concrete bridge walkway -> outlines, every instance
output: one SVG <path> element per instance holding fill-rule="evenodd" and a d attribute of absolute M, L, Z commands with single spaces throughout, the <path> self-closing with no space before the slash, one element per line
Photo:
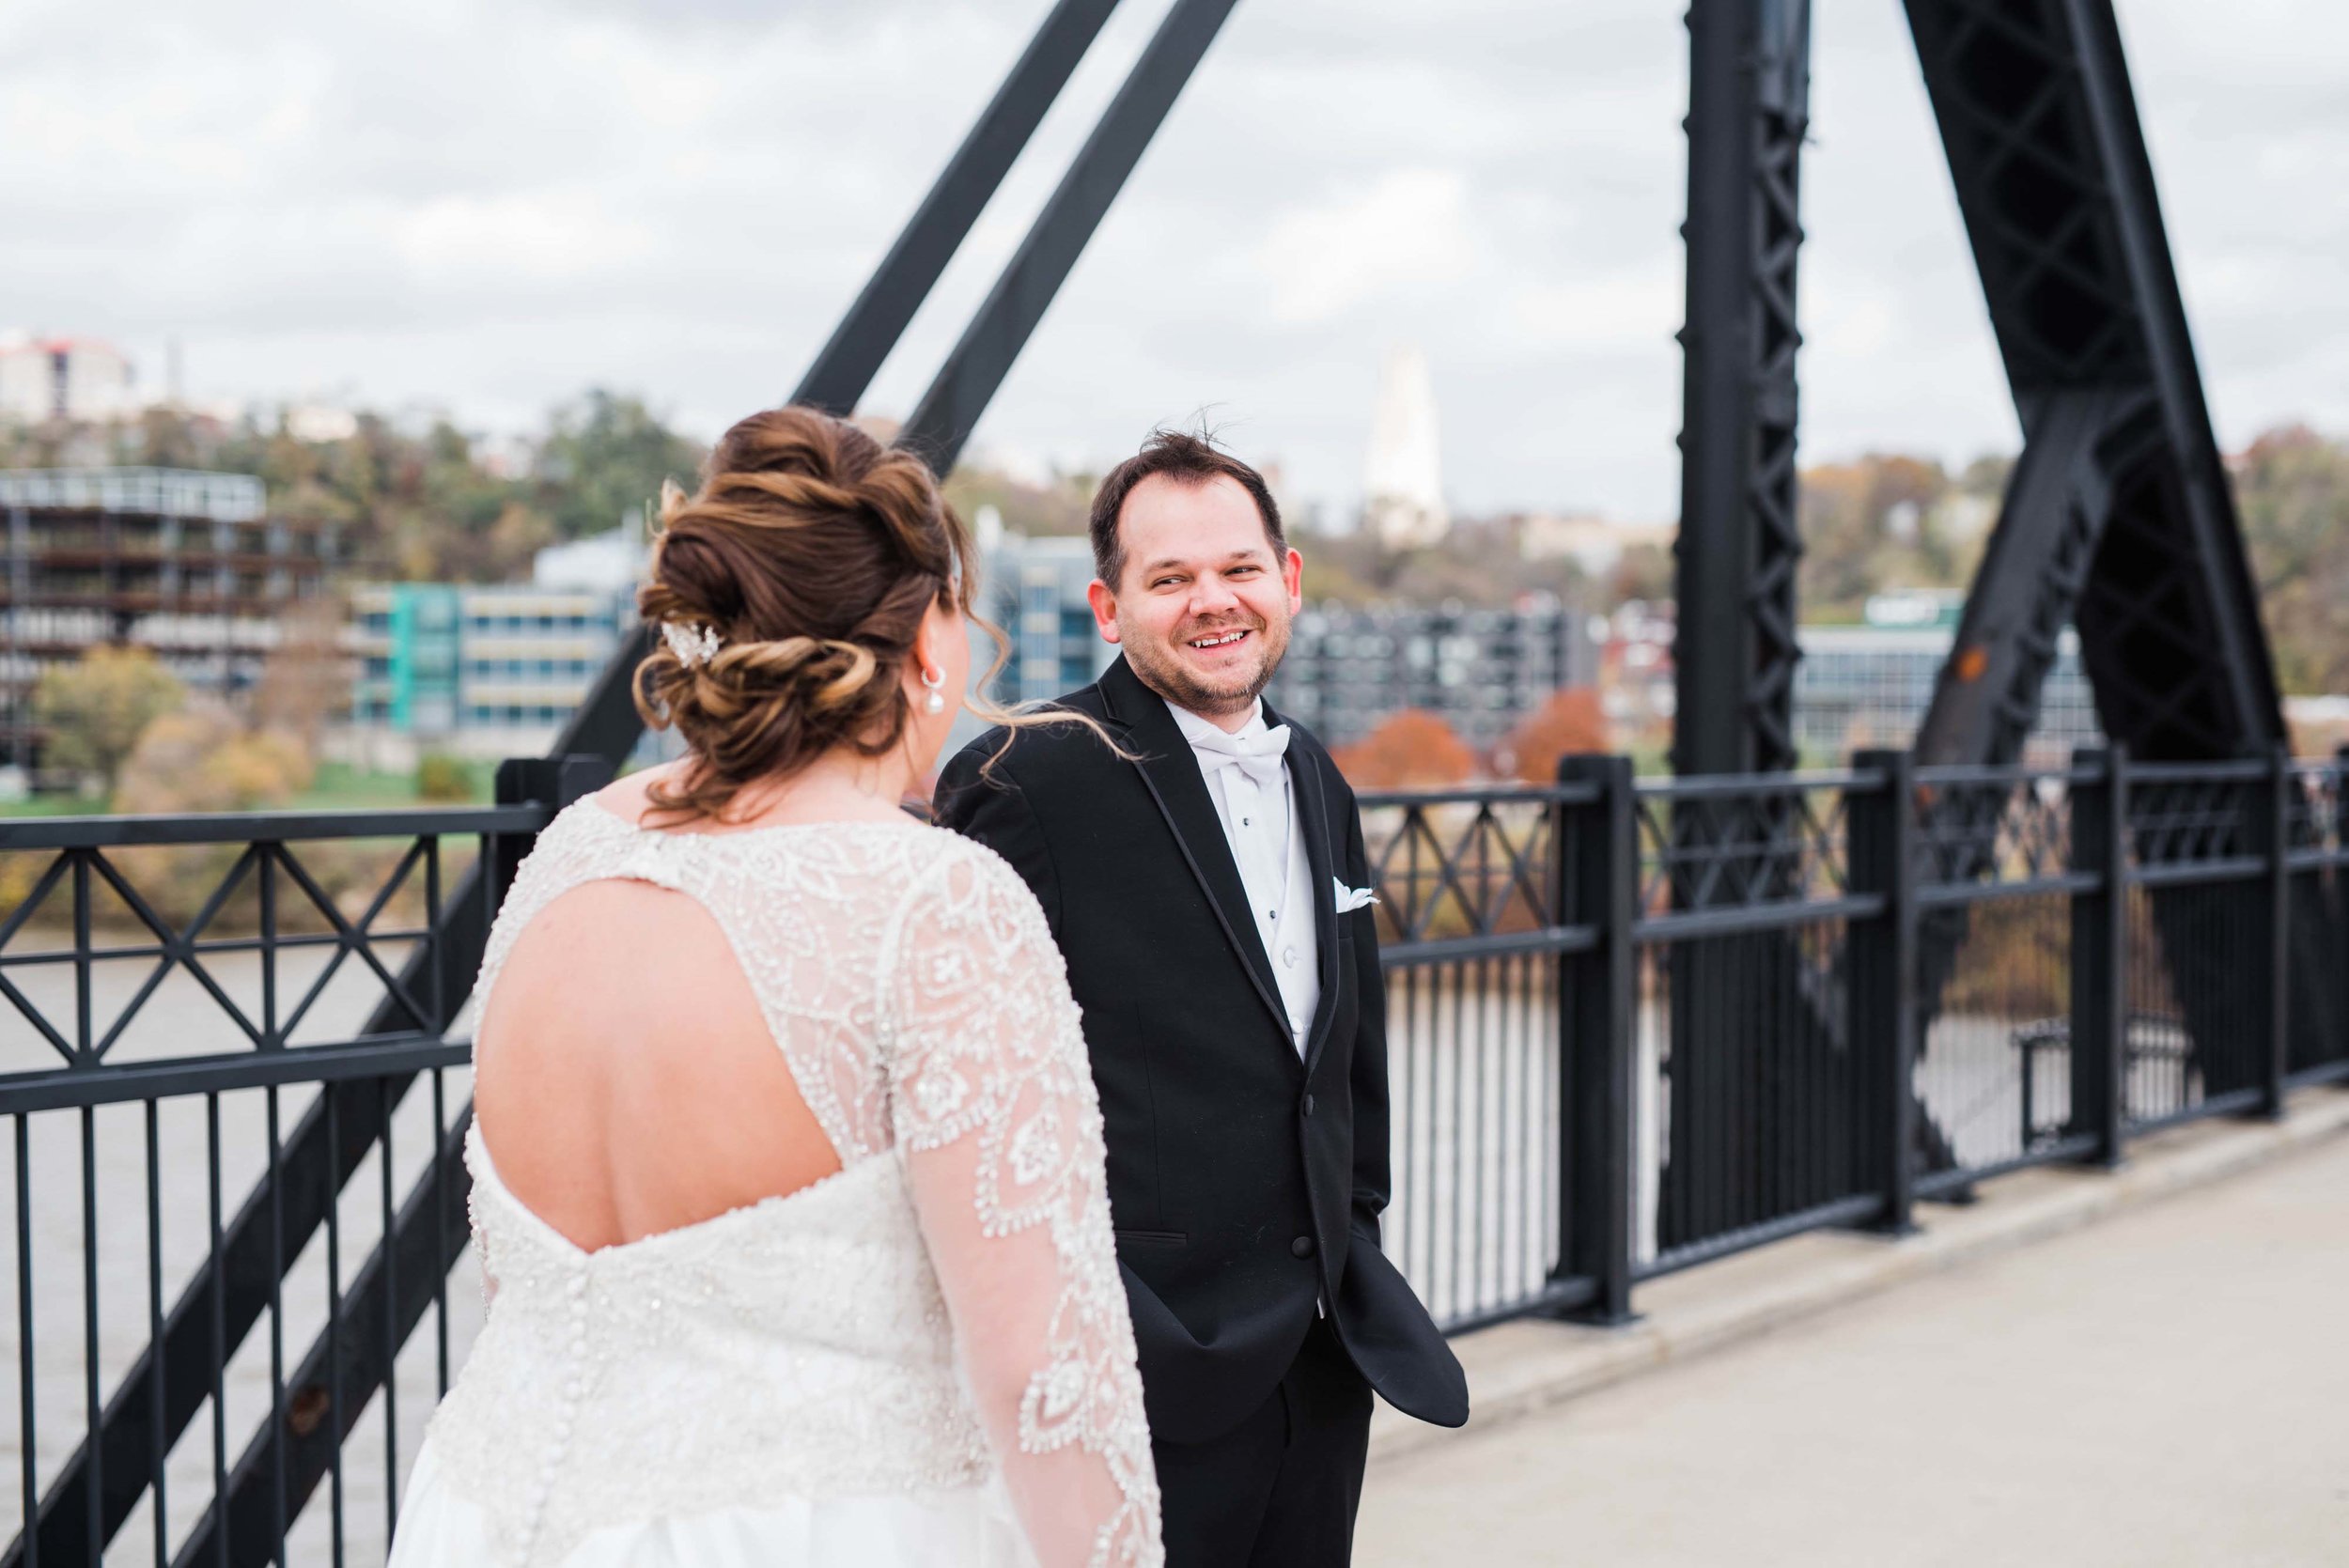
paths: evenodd
<path fill-rule="evenodd" d="M 1651 1568 L 1800 1564 L 1808 1568 L 2299 1568 L 2349 1563 L 2349 1136 L 2336 1135 L 2255 1170 L 2111 1218 L 2092 1227 L 1928 1276 L 1706 1357 L 1659 1369 L 1528 1417 L 1378 1456 L 1370 1473 L 1356 1559 L 1361 1568 L 1507 1568 L 1541 1564 Z M 2092 1180 L 2047 1172 L 2011 1180 Z"/>

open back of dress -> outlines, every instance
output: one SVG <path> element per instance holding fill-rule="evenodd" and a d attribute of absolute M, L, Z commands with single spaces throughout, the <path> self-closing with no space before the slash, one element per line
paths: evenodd
<path fill-rule="evenodd" d="M 1098 1107 L 1061 961 L 1031 893 L 989 850 L 917 823 L 828 823 L 709 835 L 648 831 L 583 800 L 553 821 L 524 865 L 491 933 L 476 994 L 485 1008 L 505 956 L 532 917 L 565 892 L 599 877 L 635 877 L 692 895 L 725 933 L 800 1092 L 841 1158 L 841 1172 L 794 1193 L 615 1247 L 584 1252 L 511 1196 L 476 1131 L 468 1142 L 474 1236 L 493 1298 L 482 1337 L 432 1423 L 394 1547 L 393 1568 L 459 1562 L 947 1565 L 1057 1564 L 1158 1562 L 1158 1500 L 1105 1195 Z"/>

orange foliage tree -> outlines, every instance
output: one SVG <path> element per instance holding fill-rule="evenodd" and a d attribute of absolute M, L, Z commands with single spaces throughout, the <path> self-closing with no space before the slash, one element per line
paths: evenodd
<path fill-rule="evenodd" d="M 1455 784 L 1470 778 L 1476 770 L 1476 756 L 1438 714 L 1414 708 L 1391 715 L 1359 743 L 1335 749 L 1331 756 L 1351 784 L 1358 789 L 1432 788 Z"/>
<path fill-rule="evenodd" d="M 1562 756 L 1610 750 L 1610 729 L 1595 688 L 1578 687 L 1560 690 L 1515 730 L 1496 758 L 1500 770 L 1532 784 L 1553 781 Z"/>

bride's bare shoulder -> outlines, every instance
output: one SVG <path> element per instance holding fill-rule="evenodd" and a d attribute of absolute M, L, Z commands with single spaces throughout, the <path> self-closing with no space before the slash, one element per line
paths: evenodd
<path fill-rule="evenodd" d="M 650 792 L 655 785 L 670 779 L 683 765 L 677 762 L 669 762 L 636 770 L 616 779 L 590 798 L 598 807 L 628 823 L 641 825 L 651 806 Z"/>

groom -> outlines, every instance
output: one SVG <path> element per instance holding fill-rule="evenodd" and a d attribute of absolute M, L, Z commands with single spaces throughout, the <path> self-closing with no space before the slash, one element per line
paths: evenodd
<path fill-rule="evenodd" d="M 1410 1288 L 1379 1250 L 1379 1218 L 1390 1189 L 1385 1005 L 1363 843 L 1352 794 L 1317 740 L 1261 704 L 1300 604 L 1300 557 L 1286 547 L 1278 510 L 1258 472 L 1197 437 L 1161 432 L 1105 477 L 1089 525 L 1098 578 L 1088 592 L 1102 636 L 1124 652 L 1097 683 L 1060 700 L 1100 722 L 1136 760 L 1120 758 L 1084 727 L 1049 726 L 985 736 L 948 763 L 939 785 L 939 821 L 995 848 L 1029 882 L 1051 923 L 1083 1020 L 1106 1123 L 1110 1194 L 1144 1385 L 1172 1568 L 1309 1568 L 1348 1561 L 1375 1389 L 1408 1414 L 1455 1427 L 1469 1415 L 1463 1372 Z"/>

